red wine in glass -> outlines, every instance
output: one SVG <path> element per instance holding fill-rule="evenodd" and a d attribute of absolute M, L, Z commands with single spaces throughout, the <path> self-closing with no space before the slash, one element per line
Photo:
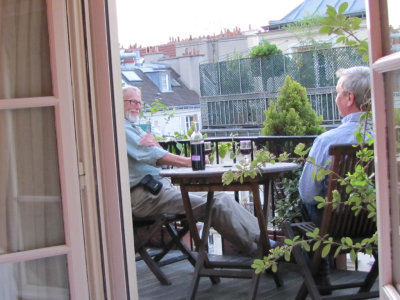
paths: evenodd
<path fill-rule="evenodd" d="M 248 148 L 244 149 L 240 149 L 241 154 L 243 155 L 247 155 L 251 154 L 251 149 L 246 149 Z"/>
<path fill-rule="evenodd" d="M 245 156 L 245 162 L 247 163 L 249 162 L 248 155 L 250 155 L 252 151 L 251 143 L 253 143 L 249 140 L 241 140 L 240 143 L 240 153 Z"/>
<path fill-rule="evenodd" d="M 211 144 L 211 142 L 204 142 L 204 154 L 206 155 L 210 155 L 212 151 Z"/>

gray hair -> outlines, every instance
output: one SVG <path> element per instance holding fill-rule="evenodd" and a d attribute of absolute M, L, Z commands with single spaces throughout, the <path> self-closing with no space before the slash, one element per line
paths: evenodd
<path fill-rule="evenodd" d="M 352 92 L 354 95 L 356 103 L 359 109 L 365 110 L 369 107 L 371 98 L 370 72 L 370 68 L 365 66 L 356 66 L 351 68 L 343 69 L 339 69 L 336 73 L 337 77 L 342 78 L 342 85 L 343 91 L 348 92 Z"/>
<path fill-rule="evenodd" d="M 122 88 L 123 97 L 125 97 L 127 91 L 132 90 L 139 94 L 141 97 L 141 91 L 138 87 L 129 85 L 127 85 Z"/>

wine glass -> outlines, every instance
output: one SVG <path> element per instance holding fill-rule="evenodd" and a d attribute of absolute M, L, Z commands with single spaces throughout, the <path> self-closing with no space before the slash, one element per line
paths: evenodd
<path fill-rule="evenodd" d="M 210 155 L 212 151 L 211 144 L 211 142 L 204 142 L 204 154 L 206 155 Z"/>
<path fill-rule="evenodd" d="M 249 140 L 241 140 L 240 143 L 240 152 L 243 156 L 244 155 L 246 165 L 247 164 L 249 163 L 248 155 L 251 154 L 252 150 L 252 142 Z"/>
<path fill-rule="evenodd" d="M 208 160 L 206 158 L 206 162 L 210 163 L 209 160 L 209 155 L 210 155 L 212 151 L 211 142 L 204 142 L 204 154 Z"/>

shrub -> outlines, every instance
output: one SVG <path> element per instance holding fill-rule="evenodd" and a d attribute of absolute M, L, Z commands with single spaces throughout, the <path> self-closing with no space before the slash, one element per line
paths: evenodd
<path fill-rule="evenodd" d="M 324 127 L 320 125 L 322 121 L 322 116 L 318 116 L 312 107 L 307 97 L 305 88 L 299 83 L 294 80 L 289 76 L 286 76 L 284 84 L 280 89 L 276 104 L 274 102 L 270 102 L 269 108 L 265 111 L 266 119 L 264 122 L 264 127 L 261 132 L 262 135 L 292 135 L 296 136 L 303 135 L 317 135 L 325 131 Z"/>

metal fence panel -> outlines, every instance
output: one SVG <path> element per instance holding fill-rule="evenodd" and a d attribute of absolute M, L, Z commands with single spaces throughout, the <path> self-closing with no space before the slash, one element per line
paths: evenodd
<path fill-rule="evenodd" d="M 269 105 L 269 101 L 275 101 L 276 95 L 288 75 L 307 88 L 307 94 L 312 105 L 318 114 L 323 116 L 324 123 L 337 123 L 341 120 L 334 102 L 336 94 L 335 87 L 337 80 L 335 73 L 339 68 L 346 68 L 357 65 L 367 65 L 352 48 L 335 48 L 329 49 L 309 51 L 282 55 L 274 55 L 267 58 L 246 58 L 199 65 L 202 108 L 202 112 L 208 116 L 202 122 L 207 127 L 227 127 L 231 126 L 240 127 L 251 125 L 260 127 L 265 119 L 264 111 Z"/>

